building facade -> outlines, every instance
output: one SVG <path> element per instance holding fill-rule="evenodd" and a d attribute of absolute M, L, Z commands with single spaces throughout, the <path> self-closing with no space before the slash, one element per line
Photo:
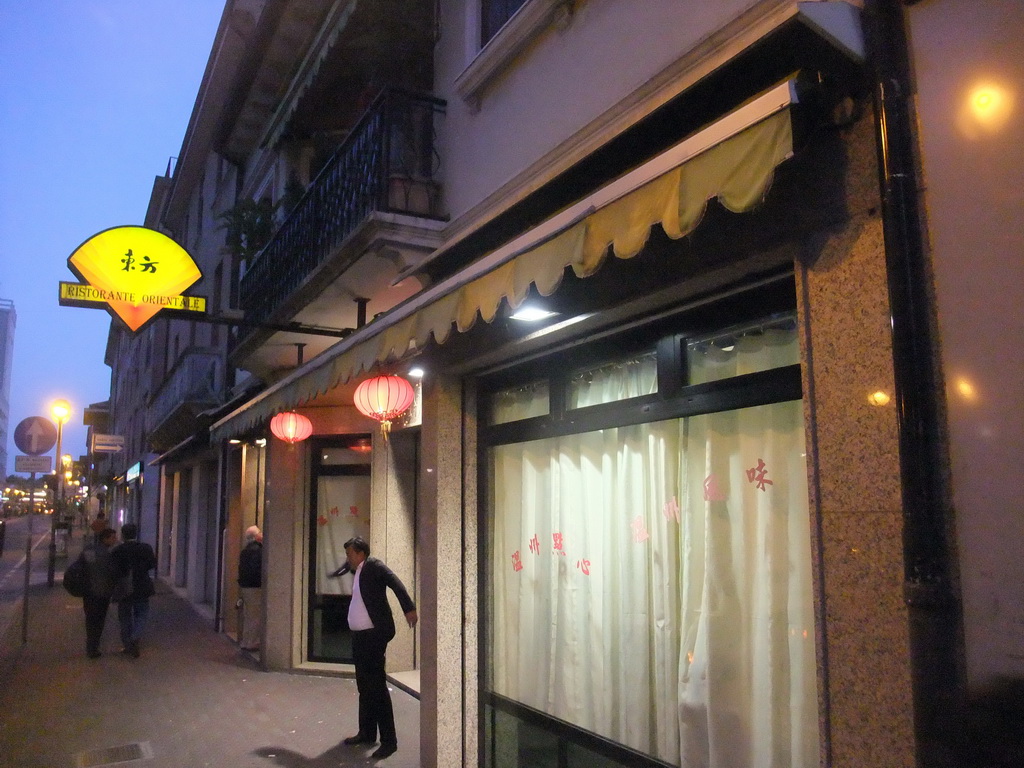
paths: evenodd
<path fill-rule="evenodd" d="M 1020 540 L 1011 462 L 1021 441 L 1019 365 L 991 353 L 1019 327 L 1019 194 L 1010 182 L 1021 169 L 1020 56 L 1007 35 L 1024 20 L 1015 3 L 895 2 L 736 0 L 714 3 L 603 0 L 277 1 L 228 2 L 174 174 L 156 188 L 147 223 L 173 235 L 200 263 L 215 322 L 158 321 L 111 356 L 154 355 L 144 431 L 161 481 L 155 529 L 163 576 L 234 633 L 235 565 L 246 525 L 265 531 L 263 664 L 271 669 L 351 673 L 347 582 L 334 577 L 346 538 L 360 533 L 412 589 L 422 621 L 390 644 L 389 673 L 420 696 L 423 766 L 939 766 L 996 764 L 1014 729 L 975 731 L 976 718 L 1021 680 Z M 416 381 L 418 404 L 385 434 L 352 403 L 356 385 L 382 373 Z M 291 410 L 310 419 L 313 435 L 294 445 L 271 436 L 271 417 Z M 950 40 L 972 56 L 950 65 Z M 993 291 L 992 312 L 976 308 Z"/>
<path fill-rule="evenodd" d="M 7 450 L 10 428 L 10 393 L 12 373 L 14 341 L 16 324 L 16 311 L 12 301 L 4 299 L 0 301 L 0 468 L 3 472 L 2 476 L 6 478 L 13 467 L 8 467 L 8 457 Z"/>

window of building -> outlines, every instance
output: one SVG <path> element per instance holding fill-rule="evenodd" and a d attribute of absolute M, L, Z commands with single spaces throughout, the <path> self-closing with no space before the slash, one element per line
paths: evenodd
<path fill-rule="evenodd" d="M 481 46 L 485 45 L 504 25 L 527 0 L 481 0 Z"/>
<path fill-rule="evenodd" d="M 762 765 L 764 754 L 787 766 L 817 766 L 819 749 L 810 535 L 798 345 L 793 315 L 763 319 L 714 332 L 681 330 L 656 349 L 679 348 L 681 355 L 636 354 L 551 379 L 551 392 L 531 389 L 545 399 L 549 415 L 482 428 L 485 473 L 481 553 L 484 624 L 482 647 L 482 764 L 494 768 L 514 766 L 564 766 Z M 676 382 L 659 392 L 658 382 Z"/>
<path fill-rule="evenodd" d="M 548 384 L 547 380 L 530 382 L 501 390 L 492 394 L 490 398 L 490 411 L 489 424 L 503 424 L 549 414 L 549 407 Z"/>
<path fill-rule="evenodd" d="M 216 267 L 214 273 L 212 302 L 212 312 L 217 315 L 222 314 L 223 309 L 222 305 L 223 267 L 223 263 L 219 263 Z M 210 342 L 213 347 L 219 347 L 221 339 L 221 326 L 215 323 L 210 325 Z"/>

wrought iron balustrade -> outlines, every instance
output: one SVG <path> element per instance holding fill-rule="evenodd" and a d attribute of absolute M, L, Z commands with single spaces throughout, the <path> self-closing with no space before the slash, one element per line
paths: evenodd
<path fill-rule="evenodd" d="M 435 140 L 434 118 L 443 112 L 446 103 L 438 99 L 397 90 L 385 90 L 380 94 L 322 170 L 265 247 L 250 263 L 240 282 L 240 304 L 249 321 L 264 322 L 307 277 L 337 250 L 347 237 L 373 212 L 406 213 L 433 219 L 439 216 L 437 179 L 439 163 Z"/>
<path fill-rule="evenodd" d="M 220 403 L 220 394 L 223 389 L 223 366 L 220 354 L 204 349 L 192 349 L 185 352 L 170 372 L 158 391 L 149 403 L 148 414 L 148 428 L 151 433 L 179 432 L 178 425 L 174 424 L 180 416 L 190 421 L 198 413 Z"/>

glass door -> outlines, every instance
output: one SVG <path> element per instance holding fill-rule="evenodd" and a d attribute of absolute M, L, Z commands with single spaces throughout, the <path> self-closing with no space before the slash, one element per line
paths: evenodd
<path fill-rule="evenodd" d="M 347 616 L 352 590 L 352 574 L 335 575 L 346 561 L 344 543 L 354 536 L 370 537 L 370 453 L 372 446 L 370 435 L 350 435 L 319 441 L 314 447 L 311 510 L 311 537 L 308 658 L 313 661 L 351 663 L 351 634 L 348 627 Z"/>

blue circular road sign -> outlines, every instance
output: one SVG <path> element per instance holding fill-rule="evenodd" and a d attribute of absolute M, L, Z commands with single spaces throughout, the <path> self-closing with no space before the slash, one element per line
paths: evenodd
<path fill-rule="evenodd" d="M 14 432 L 14 440 L 18 449 L 29 455 L 40 455 L 49 451 L 55 444 L 57 437 L 57 429 L 51 421 L 43 417 L 34 416 L 24 419 L 19 423 Z"/>

